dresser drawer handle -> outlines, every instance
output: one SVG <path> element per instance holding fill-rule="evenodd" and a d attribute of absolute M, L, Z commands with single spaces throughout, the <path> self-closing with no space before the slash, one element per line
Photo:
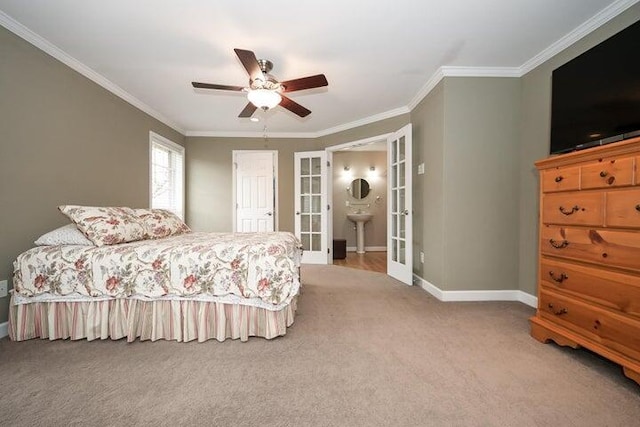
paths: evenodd
<path fill-rule="evenodd" d="M 562 308 L 559 310 L 555 310 L 553 304 L 549 302 L 548 307 L 552 313 L 559 316 L 568 313 L 568 311 L 566 308 Z"/>
<path fill-rule="evenodd" d="M 555 181 L 556 183 L 560 183 L 563 179 L 563 177 L 561 176 L 557 176 L 556 178 L 555 176 Z"/>
<path fill-rule="evenodd" d="M 566 209 L 562 206 L 559 207 L 560 212 L 565 215 L 571 215 L 576 212 L 580 210 L 580 207 L 577 205 L 576 205 L 569 210 Z"/>
<path fill-rule="evenodd" d="M 599 175 L 599 176 L 603 178 L 607 176 L 608 174 L 608 172 L 606 171 L 601 171 Z"/>
<path fill-rule="evenodd" d="M 557 249 L 561 249 L 567 247 L 569 244 L 570 243 L 566 240 L 559 242 L 553 239 L 549 239 L 549 243 L 552 244 L 550 245 Z"/>
<path fill-rule="evenodd" d="M 635 206 L 635 210 L 639 212 L 640 212 L 640 204 L 638 204 Z"/>
<path fill-rule="evenodd" d="M 556 278 L 553 271 L 549 271 L 549 275 L 554 282 L 561 283 L 565 280 L 569 278 L 568 277 L 565 273 L 562 273 L 557 277 Z"/>

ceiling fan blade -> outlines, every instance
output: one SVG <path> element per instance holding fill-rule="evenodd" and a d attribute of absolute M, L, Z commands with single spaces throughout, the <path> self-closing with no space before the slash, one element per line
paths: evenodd
<path fill-rule="evenodd" d="M 326 86 L 329 84 L 324 74 L 320 74 L 312 76 L 281 82 L 281 85 L 284 86 L 283 92 L 290 92 L 314 88 Z"/>
<path fill-rule="evenodd" d="M 234 50 L 243 65 L 247 71 L 250 77 L 251 81 L 258 79 L 265 81 L 265 78 L 259 65 L 256 57 L 254 52 L 246 50 L 238 49 L 234 49 Z"/>
<path fill-rule="evenodd" d="M 287 109 L 297 115 L 301 117 L 305 117 L 311 113 L 311 111 L 287 97 L 281 94 L 282 99 L 279 105 Z"/>
<path fill-rule="evenodd" d="M 250 102 L 249 102 L 242 111 L 239 115 L 238 117 L 243 118 L 247 118 L 251 117 L 256 110 L 257 108 L 255 105 Z"/>
<path fill-rule="evenodd" d="M 233 91 L 241 91 L 245 89 L 244 87 L 239 86 L 223 85 L 206 83 L 196 82 L 192 82 L 193 88 L 206 89 L 226 90 Z"/>

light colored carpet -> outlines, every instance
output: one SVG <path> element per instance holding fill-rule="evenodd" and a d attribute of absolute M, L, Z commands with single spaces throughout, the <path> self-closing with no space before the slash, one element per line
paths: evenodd
<path fill-rule="evenodd" d="M 246 343 L 235 341 L 196 343 L 154 342 L 80 342 L 31 340 L 17 343 L 5 339 L 0 341 L 0 426 L 73 425 L 361 426 L 628 426 L 640 424 L 640 387 L 623 376 L 620 367 L 588 352 L 540 344 L 529 336 L 528 317 L 535 312 L 530 307 L 510 302 L 470 303 L 441 303 L 417 287 L 408 287 L 381 274 L 335 266 L 303 266 L 304 287 L 295 322 L 285 336 L 269 341 L 254 337 Z"/>

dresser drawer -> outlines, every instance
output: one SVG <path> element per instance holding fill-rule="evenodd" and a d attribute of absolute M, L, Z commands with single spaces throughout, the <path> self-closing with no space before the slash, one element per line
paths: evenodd
<path fill-rule="evenodd" d="M 585 229 L 543 225 L 541 232 L 541 239 L 540 246 L 542 254 L 557 257 L 594 262 L 599 264 L 631 269 L 640 270 L 640 233 L 629 231 L 621 231 L 602 229 Z"/>
<path fill-rule="evenodd" d="M 594 268 L 557 260 L 542 258 L 541 263 L 540 277 L 542 287 L 548 290 L 558 291 L 596 303 L 635 317 L 640 321 L 640 276 L 615 272 L 604 269 Z"/>
<path fill-rule="evenodd" d="M 640 321 L 602 309 L 580 300 L 569 298 L 553 292 L 549 292 L 542 290 L 540 294 L 538 311 L 541 317 L 582 335 L 589 339 L 640 361 Z"/>
<path fill-rule="evenodd" d="M 587 225 L 600 226 L 604 225 L 604 193 L 600 192 L 594 193 L 571 192 L 569 193 L 555 193 L 543 195 L 542 219 L 543 223 L 548 224 Z"/>
<path fill-rule="evenodd" d="M 634 158 L 629 157 L 627 158 L 613 159 L 609 160 L 605 159 L 599 162 L 582 166 L 581 171 L 580 188 L 584 189 L 603 188 L 607 187 L 628 186 L 633 185 L 634 173 Z"/>
<path fill-rule="evenodd" d="M 541 176 L 542 192 L 552 192 L 576 190 L 580 188 L 580 167 L 562 167 L 542 171 Z"/>
<path fill-rule="evenodd" d="M 636 228 L 640 227 L 640 190 L 624 190 L 620 191 L 612 191 L 606 193 L 606 215 L 605 222 L 607 226 L 619 227 Z"/>

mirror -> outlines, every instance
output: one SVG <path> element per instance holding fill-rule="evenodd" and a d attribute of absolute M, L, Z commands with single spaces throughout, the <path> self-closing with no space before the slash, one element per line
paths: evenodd
<path fill-rule="evenodd" d="M 366 198 L 370 191 L 370 186 L 368 182 L 364 179 L 355 179 L 351 182 L 350 191 L 352 196 L 356 199 L 361 199 Z"/>

